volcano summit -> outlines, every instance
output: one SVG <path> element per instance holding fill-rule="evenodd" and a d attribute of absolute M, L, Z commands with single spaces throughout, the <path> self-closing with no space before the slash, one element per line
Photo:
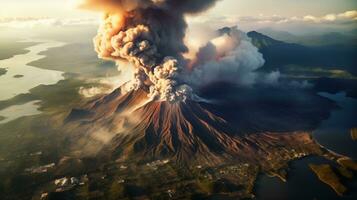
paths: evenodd
<path fill-rule="evenodd" d="M 140 89 L 127 92 L 123 92 L 124 86 L 117 89 L 110 94 L 98 97 L 87 103 L 80 109 L 74 109 L 67 118 L 67 130 L 71 130 L 71 138 L 74 138 L 75 146 L 81 147 L 82 157 L 94 156 L 100 161 L 100 165 L 104 165 L 112 170 L 120 166 L 129 166 L 138 170 L 144 170 L 146 179 L 154 174 L 148 175 L 144 167 L 166 169 L 165 163 L 170 162 L 170 166 L 176 168 L 175 173 L 183 169 L 190 169 L 198 172 L 184 172 L 185 176 L 196 176 L 203 173 L 210 177 L 215 176 L 210 180 L 215 183 L 224 180 L 234 185 L 240 185 L 244 187 L 234 194 L 235 198 L 252 197 L 254 183 L 259 173 L 263 172 L 272 176 L 276 176 L 286 182 L 288 165 L 290 161 L 312 155 L 319 156 L 340 164 L 344 168 L 355 168 L 352 160 L 329 150 L 317 143 L 312 137 L 310 133 L 305 131 L 283 132 L 260 132 L 249 134 L 243 134 L 221 117 L 209 111 L 209 104 L 190 100 L 176 102 L 160 101 L 151 101 L 148 90 Z M 182 176 L 169 171 L 167 176 Z M 160 182 L 156 184 L 170 185 L 169 182 Z M 222 174 L 216 175 L 220 170 Z"/>
<path fill-rule="evenodd" d="M 286 182 L 288 162 L 311 155 L 322 157 L 340 164 L 342 168 L 355 170 L 356 165 L 351 159 L 335 153 L 323 147 L 314 140 L 309 132 L 302 129 L 291 131 L 256 131 L 249 134 L 226 120 L 226 116 L 220 112 L 211 110 L 213 104 L 220 104 L 213 100 L 198 96 L 200 87 L 224 80 L 232 85 L 251 86 L 260 81 L 263 83 L 276 82 L 275 75 L 263 75 L 256 72 L 264 63 L 263 57 L 247 36 L 235 27 L 221 29 L 193 53 L 184 42 L 186 30 L 185 15 L 202 13 L 217 1 L 190 0 L 165 0 L 161 1 L 145 0 L 132 1 L 120 0 L 86 0 L 82 7 L 105 12 L 104 20 L 94 40 L 95 48 L 100 58 L 114 61 L 122 71 L 125 65 L 136 69 L 132 79 L 109 94 L 98 96 L 83 104 L 80 109 L 73 109 L 66 119 L 66 128 L 71 134 L 71 138 L 76 147 L 80 147 L 80 157 L 95 157 L 100 168 L 115 174 L 117 170 L 126 169 L 143 171 L 140 179 L 131 180 L 135 182 L 146 180 L 152 181 L 154 174 L 146 168 L 155 170 L 163 166 L 162 172 L 173 179 L 157 183 L 158 188 L 162 185 L 185 185 L 174 190 L 180 190 L 183 199 L 194 192 L 187 190 L 195 177 L 205 174 L 203 179 L 207 179 L 219 188 L 215 193 L 228 193 L 235 198 L 251 198 L 255 181 L 259 173 L 263 172 Z M 208 190 L 201 183 L 194 186 Z M 194 58 L 187 58 L 186 53 L 191 53 Z M 144 181 L 141 187 L 149 187 Z M 303 111 L 297 110 L 295 114 L 299 115 Z M 153 193 L 160 192 L 152 189 Z M 126 174 L 127 178 L 134 179 Z M 170 167 L 165 166 L 168 162 Z"/>
<path fill-rule="evenodd" d="M 88 135 L 93 138 L 98 136 L 97 131 L 105 128 L 111 139 L 102 150 L 117 159 L 122 160 L 136 158 L 141 158 L 151 160 L 168 158 L 178 163 L 216 165 L 229 161 L 249 161 L 257 163 L 266 159 L 268 155 L 272 153 L 269 149 L 273 150 L 275 146 L 283 146 L 291 148 L 296 144 L 303 145 L 295 150 L 301 154 L 322 152 L 320 146 L 314 142 L 307 132 L 281 134 L 261 133 L 246 136 L 239 134 L 239 131 L 229 125 L 227 121 L 209 111 L 201 103 L 189 100 L 179 102 L 149 101 L 148 92 L 142 89 L 122 94 L 120 88 L 110 94 L 90 102 L 81 110 L 74 110 L 68 117 L 68 121 L 79 121 L 79 128 L 86 127 Z"/>

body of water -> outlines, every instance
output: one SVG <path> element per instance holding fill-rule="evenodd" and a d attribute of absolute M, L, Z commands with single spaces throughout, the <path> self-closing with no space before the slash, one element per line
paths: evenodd
<path fill-rule="evenodd" d="M 272 178 L 262 174 L 257 181 L 256 191 L 257 199 L 260 200 L 302 200 L 300 199 L 309 200 L 357 199 L 357 183 L 355 182 L 349 183 L 348 187 L 351 193 L 343 197 L 339 197 L 329 186 L 321 182 L 308 166 L 308 164 L 324 164 L 329 163 L 332 165 L 337 165 L 323 158 L 310 157 L 291 162 L 288 180 L 289 181 L 285 183 L 277 178 Z M 319 95 L 330 99 L 336 102 L 340 109 L 333 110 L 329 118 L 321 123 L 318 129 L 313 132 L 313 135 L 320 144 L 340 154 L 346 155 L 355 159 L 357 158 L 357 142 L 353 141 L 350 134 L 350 129 L 357 126 L 357 100 L 352 98 L 346 97 L 345 93 L 332 94 L 324 93 L 319 93 Z"/>
<path fill-rule="evenodd" d="M 319 93 L 319 95 L 330 99 L 336 102 L 339 107 L 339 109 L 334 110 L 328 120 L 323 121 L 317 130 L 313 132 L 313 135 L 319 143 L 328 148 L 340 154 L 345 155 L 357 160 L 357 142 L 352 140 L 350 132 L 351 128 L 357 128 L 357 100 L 353 98 L 347 97 L 345 93 L 343 92 L 337 94 Z"/>
<path fill-rule="evenodd" d="M 8 100 L 20 94 L 27 93 L 29 92 L 29 90 L 40 85 L 50 85 L 55 84 L 59 81 L 64 79 L 63 72 L 43 69 L 35 67 L 28 65 L 30 63 L 37 60 L 44 58 L 45 56 L 39 54 L 51 48 L 57 47 L 64 46 L 64 43 L 51 41 L 31 41 L 32 42 L 42 42 L 39 44 L 25 49 L 30 51 L 26 54 L 16 55 L 8 59 L 0 60 L 0 67 L 7 69 L 7 73 L 1 76 L 0 77 L 0 101 Z"/>
<path fill-rule="evenodd" d="M 16 55 L 8 59 L 0 60 L 0 67 L 7 69 L 7 73 L 1 76 L 0 77 L 0 101 L 8 100 L 20 94 L 29 93 L 29 90 L 40 85 L 53 85 L 64 79 L 63 72 L 38 68 L 28 65 L 32 62 L 44 58 L 45 56 L 39 54 L 51 48 L 63 46 L 65 43 L 50 41 L 36 41 L 30 40 L 30 42 L 40 42 L 38 44 L 28 48 L 29 52 L 25 54 Z M 16 105 L 0 110 L 0 124 L 9 122 L 23 116 L 28 116 L 40 114 L 38 110 L 40 101 L 33 101 L 20 105 Z"/>
<path fill-rule="evenodd" d="M 4 119 L 2 120 L 0 120 L 0 124 L 3 124 L 19 118 L 21 117 L 28 116 L 36 115 L 42 113 L 37 109 L 41 106 L 39 106 L 40 101 L 33 101 L 20 105 L 16 105 L 8 107 L 0 111 L 0 116 L 4 117 Z"/>

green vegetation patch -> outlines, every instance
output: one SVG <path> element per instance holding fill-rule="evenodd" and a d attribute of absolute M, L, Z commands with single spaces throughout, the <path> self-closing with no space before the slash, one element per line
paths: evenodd
<path fill-rule="evenodd" d="M 0 68 L 0 76 L 5 75 L 7 73 L 7 69 L 3 68 Z"/>
<path fill-rule="evenodd" d="M 17 42 L 13 40 L 0 40 L 0 60 L 7 59 L 19 54 L 24 54 L 29 52 L 26 48 L 30 47 L 39 43 L 31 42 Z"/>
<path fill-rule="evenodd" d="M 25 76 L 23 75 L 15 75 L 12 77 L 17 78 L 21 78 Z"/>
<path fill-rule="evenodd" d="M 324 77 L 331 78 L 352 79 L 357 79 L 357 77 L 345 70 L 337 68 L 335 69 L 331 69 L 323 67 L 315 66 L 311 66 L 291 65 L 287 65 L 282 67 L 279 71 L 284 74 L 297 78 L 317 78 Z"/>
<path fill-rule="evenodd" d="M 61 71 L 68 73 L 79 74 L 84 77 L 96 78 L 100 76 L 112 76 L 118 74 L 118 70 L 113 62 L 104 61 L 98 58 L 93 46 L 91 43 L 78 43 L 74 44 L 70 44 L 60 47 L 53 48 L 40 54 L 47 56 L 45 58 L 29 63 L 29 65 L 45 69 Z"/>

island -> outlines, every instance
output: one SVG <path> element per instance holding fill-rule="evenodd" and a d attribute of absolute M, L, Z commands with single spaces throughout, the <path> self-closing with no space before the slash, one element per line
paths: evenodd
<path fill-rule="evenodd" d="M 346 193 L 347 189 L 340 181 L 340 180 L 337 174 L 336 175 L 332 168 L 329 164 L 324 164 L 320 165 L 310 164 L 309 166 L 312 170 L 318 177 L 320 180 L 330 186 L 338 195 L 343 196 L 344 193 Z"/>
<path fill-rule="evenodd" d="M 23 75 L 15 75 L 12 77 L 17 78 L 21 78 L 25 76 Z"/>
<path fill-rule="evenodd" d="M 337 169 L 340 174 L 344 177 L 350 179 L 354 178 L 353 177 L 353 172 L 349 170 L 345 167 L 341 166 L 340 165 Z"/>
<path fill-rule="evenodd" d="M 352 128 L 350 132 L 351 136 L 351 137 L 353 140 L 357 140 L 357 128 Z"/>
<path fill-rule="evenodd" d="M 0 76 L 5 75 L 7 73 L 7 69 L 3 68 L 0 68 Z"/>
<path fill-rule="evenodd" d="M 343 157 L 338 159 L 337 160 L 337 161 L 340 165 L 344 167 L 352 170 L 357 171 L 357 163 L 348 157 Z"/>

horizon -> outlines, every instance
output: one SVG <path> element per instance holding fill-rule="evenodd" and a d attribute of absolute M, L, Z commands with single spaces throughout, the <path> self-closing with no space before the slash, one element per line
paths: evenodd
<path fill-rule="evenodd" d="M 215 6 L 197 16 L 188 16 L 187 20 L 190 27 L 209 24 L 210 28 L 216 29 L 227 26 L 236 26 L 245 31 L 265 29 L 270 29 L 278 31 L 283 31 L 298 35 L 317 34 L 332 32 L 348 33 L 356 30 L 357 18 L 357 3 L 352 0 L 346 0 L 340 1 L 336 0 L 300 1 L 295 1 L 271 0 L 257 3 L 257 0 L 252 1 L 244 0 L 237 1 L 231 0 L 223 0 L 217 2 Z M 55 2 L 42 0 L 38 1 L 30 0 L 21 0 L 16 2 L 5 0 L 0 0 L 1 5 L 0 12 L 0 27 L 7 28 L 26 28 L 46 26 L 86 25 L 91 25 L 95 26 L 99 24 L 101 18 L 101 14 L 76 8 L 79 0 L 67 0 L 60 2 Z M 319 6 L 323 3 L 324 6 Z"/>
<path fill-rule="evenodd" d="M 269 200 L 334 199 L 338 200 L 357 199 L 357 0 L 61 0 L 0 0 L 0 200 L 110 200 L 145 199 L 175 200 L 234 199 Z"/>

